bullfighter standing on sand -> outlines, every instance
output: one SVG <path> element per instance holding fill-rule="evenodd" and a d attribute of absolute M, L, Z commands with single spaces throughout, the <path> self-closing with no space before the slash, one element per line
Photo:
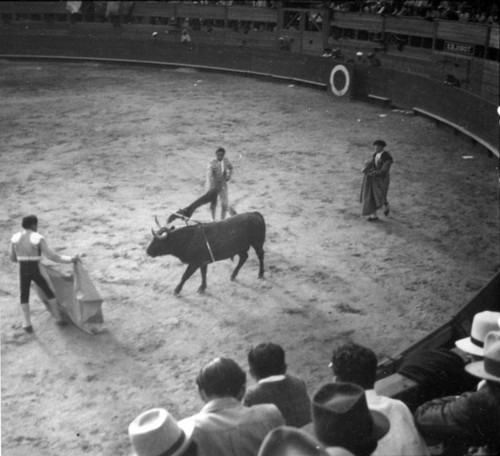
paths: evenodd
<path fill-rule="evenodd" d="M 362 216 L 368 216 L 367 221 L 378 221 L 377 210 L 384 206 L 384 214 L 386 217 L 389 213 L 389 204 L 387 200 L 387 196 L 390 180 L 390 176 L 389 172 L 393 159 L 389 152 L 385 151 L 386 143 L 382 140 L 376 140 L 373 144 L 375 147 L 375 152 L 370 160 L 366 161 L 362 171 L 364 174 L 360 198 L 362 205 Z"/>
<path fill-rule="evenodd" d="M 206 189 L 209 191 L 214 189 L 218 189 L 218 196 L 216 195 L 210 203 L 210 207 L 212 218 L 215 222 L 215 215 L 217 203 L 217 198 L 220 198 L 221 206 L 221 220 L 225 219 L 229 207 L 228 198 L 228 187 L 227 183 L 230 179 L 233 171 L 233 167 L 230 161 L 225 156 L 225 148 L 220 147 L 215 151 L 216 158 L 209 163 L 207 173 Z"/>
<path fill-rule="evenodd" d="M 39 263 L 43 255 L 54 262 L 63 263 L 71 263 L 79 260 L 79 255 L 71 256 L 59 255 L 51 250 L 43 236 L 38 233 L 38 218 L 34 215 L 30 215 L 23 218 L 22 223 L 23 231 L 14 234 L 11 239 L 11 250 L 10 257 L 13 262 L 19 262 L 20 280 L 20 300 L 25 322 L 23 329 L 29 333 L 33 331 L 30 318 L 30 309 L 29 305 L 30 287 L 32 281 L 36 283 L 47 297 L 51 312 L 55 319 L 57 324 L 63 326 L 65 322 L 62 317 L 54 293 L 41 273 L 39 267 Z"/>

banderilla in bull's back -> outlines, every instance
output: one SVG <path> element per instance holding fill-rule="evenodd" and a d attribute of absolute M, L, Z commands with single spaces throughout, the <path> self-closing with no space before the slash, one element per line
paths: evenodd
<path fill-rule="evenodd" d="M 153 239 L 146 251 L 149 256 L 154 257 L 166 255 L 173 255 L 188 265 L 179 283 L 174 290 L 175 296 L 181 291 L 184 284 L 199 267 L 201 272 L 202 282 L 197 292 L 203 293 L 207 286 L 206 277 L 208 264 L 212 262 L 239 256 L 239 261 L 231 275 L 231 281 L 236 278 L 241 268 L 248 258 L 248 250 L 253 247 L 259 260 L 259 278 L 264 278 L 264 247 L 266 227 L 264 218 L 260 212 L 241 213 L 219 222 L 205 223 L 173 229 L 166 226 L 160 227 L 158 231 L 152 230 Z"/>

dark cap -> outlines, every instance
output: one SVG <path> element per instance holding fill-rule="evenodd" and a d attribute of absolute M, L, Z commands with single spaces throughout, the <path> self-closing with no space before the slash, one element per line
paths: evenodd
<path fill-rule="evenodd" d="M 25 216 L 22 220 L 22 226 L 24 229 L 28 229 L 32 226 L 36 224 L 38 224 L 38 220 L 36 216 L 34 215 L 28 215 L 30 216 Z"/>

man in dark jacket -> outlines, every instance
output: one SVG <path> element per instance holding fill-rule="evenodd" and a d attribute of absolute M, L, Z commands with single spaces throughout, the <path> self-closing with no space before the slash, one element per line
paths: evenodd
<path fill-rule="evenodd" d="M 425 437 L 442 441 L 446 449 L 446 454 L 466 454 L 468 447 L 475 446 L 487 447 L 490 454 L 496 454 L 500 449 L 500 331 L 488 333 L 485 339 L 483 360 L 466 365 L 465 369 L 471 374 L 484 380 L 477 391 L 464 393 L 458 396 L 450 396 L 436 399 L 426 402 L 416 410 L 415 415 L 417 426 Z"/>
<path fill-rule="evenodd" d="M 277 407 L 272 404 L 264 404 L 246 407 L 241 403 L 246 387 L 246 374 L 243 370 L 234 360 L 223 357 L 219 357 L 207 363 L 201 370 L 196 378 L 199 394 L 205 404 L 200 412 L 179 422 L 179 426 L 194 426 L 193 439 L 198 445 L 198 456 L 255 456 L 268 433 L 275 428 L 285 424 L 283 417 Z"/>
<path fill-rule="evenodd" d="M 286 374 L 287 366 L 285 362 L 285 352 L 281 346 L 273 343 L 261 343 L 248 352 L 248 361 L 251 375 L 257 380 L 257 384 L 247 389 L 243 402 L 248 406 L 269 403 L 275 404 L 282 414 L 288 426 L 302 427 L 311 421 L 311 402 L 304 381 L 294 376 Z"/>

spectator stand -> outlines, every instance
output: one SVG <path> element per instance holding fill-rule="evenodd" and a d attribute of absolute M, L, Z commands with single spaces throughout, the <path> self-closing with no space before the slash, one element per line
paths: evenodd
<path fill-rule="evenodd" d="M 455 348 L 455 341 L 469 336 L 474 315 L 485 310 L 498 310 L 498 297 L 500 293 L 500 273 L 497 273 L 493 279 L 479 291 L 471 301 L 467 304 L 449 321 L 404 351 L 380 362 L 378 366 L 378 373 L 375 388 L 379 394 L 389 396 L 410 403 L 414 401 L 418 386 L 416 382 L 397 373 L 405 358 L 419 351 L 446 348 L 458 352 Z"/>

